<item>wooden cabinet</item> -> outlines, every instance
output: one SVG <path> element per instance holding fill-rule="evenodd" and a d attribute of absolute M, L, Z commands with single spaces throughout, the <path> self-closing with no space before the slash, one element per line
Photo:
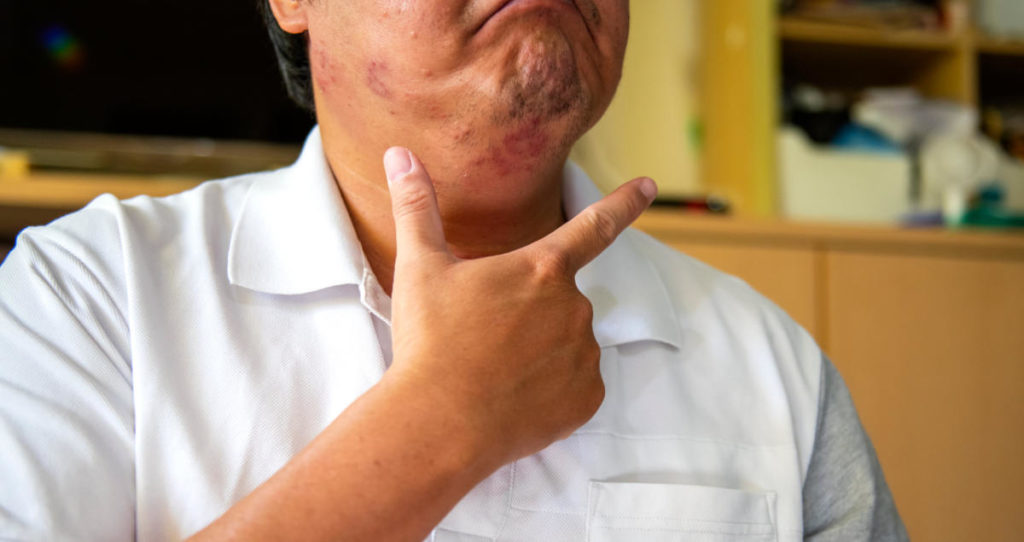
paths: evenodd
<path fill-rule="evenodd" d="M 1024 235 L 941 231 L 909 231 L 892 228 L 861 228 L 688 217 L 655 209 L 640 219 L 637 226 L 681 250 L 744 279 L 782 307 L 813 334 L 843 374 L 862 419 L 874 443 L 898 507 L 913 540 L 1016 540 L 1024 529 L 1024 492 L 1024 334 Z"/>
<path fill-rule="evenodd" d="M 1021 490 L 1024 482 L 1024 261 L 969 257 L 840 251 L 828 254 L 827 298 L 830 353 L 846 378 L 912 534 L 919 540 L 1013 540 L 1024 531 Z"/>

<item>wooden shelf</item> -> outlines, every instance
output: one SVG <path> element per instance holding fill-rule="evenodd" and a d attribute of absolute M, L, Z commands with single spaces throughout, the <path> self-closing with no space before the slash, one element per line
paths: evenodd
<path fill-rule="evenodd" d="M 121 175 L 78 174 L 60 173 L 33 173 L 26 177 L 13 179 L 0 176 L 0 204 L 9 205 L 75 209 L 84 205 L 100 194 L 110 193 L 120 198 L 127 198 L 144 194 L 158 197 L 168 195 L 189 189 L 199 184 L 199 180 L 183 177 L 157 177 Z"/>
<path fill-rule="evenodd" d="M 947 229 L 943 228 L 908 228 L 895 225 L 874 225 L 725 217 L 688 214 L 666 209 L 651 209 L 644 213 L 634 226 L 668 243 L 698 240 L 783 247 L 810 248 L 826 245 L 835 250 L 864 251 L 924 256 L 931 255 L 1024 261 L 1024 231 L 976 228 Z"/>
<path fill-rule="evenodd" d="M 986 36 L 982 34 L 976 34 L 974 38 L 975 48 L 979 54 L 999 56 L 1024 57 L 1024 40 L 1016 40 L 997 38 Z"/>
<path fill-rule="evenodd" d="M 953 51 L 962 46 L 963 36 L 949 32 L 918 30 L 885 30 L 783 17 L 778 20 L 778 32 L 784 42 L 823 44 L 880 49 L 900 49 L 945 52 Z M 974 50 L 980 54 L 1003 56 L 1024 56 L 1024 40 L 991 37 L 975 31 L 973 35 Z"/>
<path fill-rule="evenodd" d="M 31 225 L 44 224 L 62 215 L 80 208 L 99 195 L 109 193 L 122 199 L 144 194 L 156 197 L 165 196 L 193 188 L 200 183 L 199 179 L 183 177 L 157 177 L 122 175 L 109 175 L 69 173 L 33 173 L 24 177 L 0 177 L 0 238 L 12 239 L 22 228 Z"/>
<path fill-rule="evenodd" d="M 783 17 L 778 21 L 780 37 L 785 41 L 828 44 L 883 49 L 901 49 L 925 51 L 952 51 L 957 49 L 962 41 L 961 36 L 949 32 L 917 30 L 895 30 L 887 31 L 869 28 L 819 22 Z"/>

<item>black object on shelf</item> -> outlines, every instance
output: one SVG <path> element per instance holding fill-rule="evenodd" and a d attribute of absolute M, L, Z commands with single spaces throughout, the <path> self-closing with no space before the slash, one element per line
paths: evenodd
<path fill-rule="evenodd" d="M 727 215 L 730 211 L 730 207 L 727 201 L 721 198 L 713 196 L 705 197 L 668 197 L 664 198 L 660 197 L 654 200 L 652 206 L 662 208 L 674 208 L 689 213 L 704 214 Z"/>

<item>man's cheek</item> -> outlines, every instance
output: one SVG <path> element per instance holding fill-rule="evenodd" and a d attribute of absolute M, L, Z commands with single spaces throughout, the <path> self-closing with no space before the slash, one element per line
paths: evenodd
<path fill-rule="evenodd" d="M 317 88 L 325 95 L 331 95 L 339 89 L 345 86 L 343 82 L 340 65 L 324 47 L 320 45 L 313 44 L 310 48 L 310 54 L 312 77 Z"/>
<path fill-rule="evenodd" d="M 390 83 L 391 73 L 388 64 L 383 60 L 372 60 L 368 64 L 365 70 L 366 75 L 365 78 L 367 88 L 379 97 L 386 100 L 390 100 L 393 98 Z"/>

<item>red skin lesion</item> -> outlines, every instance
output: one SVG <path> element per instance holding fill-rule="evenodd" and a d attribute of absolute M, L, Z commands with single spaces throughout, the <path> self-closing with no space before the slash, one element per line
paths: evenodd
<path fill-rule="evenodd" d="M 504 136 L 500 145 L 491 147 L 487 160 L 494 165 L 499 174 L 507 175 L 529 163 L 537 157 L 542 156 L 549 142 L 549 136 L 541 127 L 540 118 L 533 118 Z"/>
<path fill-rule="evenodd" d="M 335 63 L 327 52 L 323 49 L 319 47 L 314 47 L 312 53 L 314 68 L 313 73 L 316 85 L 323 91 L 328 91 L 339 86 L 338 70 Z"/>
<path fill-rule="evenodd" d="M 431 119 L 440 122 L 446 122 L 452 120 L 454 116 L 450 111 L 448 107 L 435 101 L 427 99 L 421 101 L 420 109 Z"/>
<path fill-rule="evenodd" d="M 368 88 L 375 94 L 386 99 L 390 99 L 392 95 L 390 88 L 385 83 L 389 71 L 387 65 L 381 61 L 371 61 L 367 69 L 366 83 Z"/>
<path fill-rule="evenodd" d="M 322 91 L 327 92 L 338 89 L 342 82 L 340 74 L 341 69 L 338 64 L 325 49 L 317 47 L 311 50 L 311 55 L 314 68 L 314 78 L 317 85 Z M 389 68 L 383 61 L 375 60 L 367 64 L 365 83 L 367 88 L 377 96 L 390 100 L 394 94 L 386 83 L 389 73 Z"/>

